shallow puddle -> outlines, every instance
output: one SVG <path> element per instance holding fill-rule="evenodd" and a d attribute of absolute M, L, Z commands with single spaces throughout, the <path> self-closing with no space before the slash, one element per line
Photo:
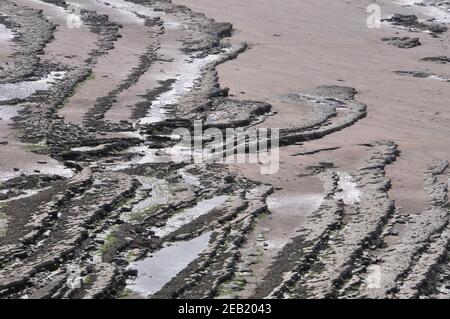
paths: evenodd
<path fill-rule="evenodd" d="M 225 203 L 229 196 L 223 195 L 221 196 L 217 196 L 210 199 L 204 200 L 200 202 L 194 207 L 190 208 L 178 213 L 167 220 L 166 225 L 162 227 L 158 228 L 153 228 L 152 231 L 154 231 L 156 236 L 160 237 L 164 237 L 175 231 L 183 226 L 188 224 L 192 222 L 198 218 L 211 212 L 211 211 Z"/>
<path fill-rule="evenodd" d="M 14 36 L 13 32 L 9 29 L 3 24 L 0 24 L 0 42 L 3 46 L 4 44 L 4 43 L 9 41 L 13 39 L 14 37 Z"/>
<path fill-rule="evenodd" d="M 33 153 L 30 153 L 18 147 L 14 147 L 14 149 L 9 151 L 8 157 L 6 157 L 5 162 L 14 163 L 13 160 L 19 158 L 19 156 L 25 159 L 15 163 L 20 169 L 17 172 L 10 167 L 0 167 L 0 182 L 5 181 L 23 175 L 54 175 L 69 179 L 74 176 L 74 172 L 70 169 L 61 164 L 55 160 L 43 155 L 37 155 Z M 46 164 L 38 164 L 37 162 L 42 160 L 46 161 Z M 0 158 L 0 162 L 3 162 L 3 158 Z"/>
<path fill-rule="evenodd" d="M 195 150 L 190 147 L 185 146 L 178 144 L 173 147 L 169 148 L 157 149 L 152 149 L 145 145 L 141 146 L 135 146 L 128 149 L 123 152 L 129 154 L 136 154 L 130 161 L 114 165 L 109 168 L 114 171 L 119 171 L 128 168 L 132 167 L 134 165 L 140 165 L 152 163 L 169 163 L 173 162 L 180 163 L 191 163 L 194 155 Z"/>
<path fill-rule="evenodd" d="M 0 121 L 8 122 L 9 123 L 13 117 L 17 116 L 19 108 L 15 106 L 11 105 L 0 105 Z M 1 122 L 0 124 L 1 126 Z"/>
<path fill-rule="evenodd" d="M 32 145 L 23 144 L 18 141 L 11 126 L 13 117 L 17 116 L 19 110 L 19 106 L 7 105 L 0 105 L 0 138 L 4 139 L 7 143 L 6 145 L 0 145 L 1 149 L 0 158 L 0 180 L 7 180 L 23 174 L 29 175 L 38 174 L 58 175 L 68 178 L 73 176 L 73 172 L 55 160 L 43 155 L 32 153 L 31 150 L 37 150 L 46 147 L 40 144 Z M 35 81 L 30 81 L 15 83 L 0 84 L 0 101 L 5 101 L 15 99 L 21 99 L 26 98 L 39 90 L 45 90 L 65 76 L 65 72 L 50 72 L 47 76 Z"/>
<path fill-rule="evenodd" d="M 272 195 L 267 198 L 267 204 L 270 211 L 274 213 L 280 214 L 289 213 L 294 210 L 300 215 L 306 216 L 319 208 L 323 200 L 323 194 L 296 194 L 284 193 L 280 192 Z"/>
<path fill-rule="evenodd" d="M 88 152 L 101 150 L 105 148 L 106 144 L 99 144 L 101 145 L 93 146 L 87 146 L 75 147 L 71 148 L 71 151 L 76 152 Z"/>
<path fill-rule="evenodd" d="M 171 63 L 175 73 L 177 73 L 174 77 L 176 81 L 172 85 L 170 90 L 163 93 L 156 97 L 152 104 L 151 108 L 146 116 L 140 120 L 139 124 L 149 124 L 159 122 L 165 120 L 172 106 L 176 104 L 180 97 L 190 92 L 194 86 L 196 81 L 200 78 L 202 69 L 210 63 L 219 58 L 219 55 L 210 55 L 204 58 L 194 59 L 190 59 L 179 51 L 178 57 Z"/>
<path fill-rule="evenodd" d="M 207 247 L 211 236 L 211 231 L 189 241 L 177 242 L 158 251 L 151 256 L 139 261 L 134 262 L 130 264 L 129 268 L 138 270 L 138 274 L 135 279 L 127 281 L 127 289 L 145 296 L 149 296 L 157 292 L 166 284 L 200 255 Z"/>
<path fill-rule="evenodd" d="M 317 210 L 318 210 L 324 199 L 323 194 L 313 194 L 289 193 L 281 191 L 278 191 L 268 197 L 266 201 L 270 212 L 272 213 L 270 222 L 267 222 L 268 230 L 265 236 L 265 241 L 267 249 L 280 249 L 287 244 L 302 220 Z M 295 226 L 292 230 L 288 225 Z"/>
<path fill-rule="evenodd" d="M 42 90 L 47 90 L 50 86 L 63 78 L 66 72 L 57 72 L 55 71 L 44 77 L 38 80 L 32 81 L 28 81 L 13 83 L 0 84 L 0 101 L 5 101 L 17 99 L 24 99 L 30 96 L 36 92 Z"/>
<path fill-rule="evenodd" d="M 0 204 L 9 202 L 33 196 L 44 190 L 48 189 L 49 188 L 44 188 L 39 190 L 33 189 L 27 190 L 23 190 L 23 194 L 16 196 L 10 198 L 5 200 L 0 200 Z M 4 194 L 8 192 L 8 190 L 3 190 L 5 191 L 0 191 L 0 193 L 4 193 Z"/>
<path fill-rule="evenodd" d="M 7 230 L 8 221 L 6 217 L 6 215 L 5 217 L 1 211 L 0 212 L 0 237 L 3 237 Z"/>

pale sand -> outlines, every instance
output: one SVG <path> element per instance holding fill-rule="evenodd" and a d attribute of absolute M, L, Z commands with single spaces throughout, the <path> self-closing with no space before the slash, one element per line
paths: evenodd
<path fill-rule="evenodd" d="M 397 142 L 402 153 L 395 163 L 388 167 L 387 172 L 393 183 L 391 196 L 405 212 L 419 213 L 425 205 L 422 172 L 432 159 L 450 159 L 450 149 L 448 145 L 450 114 L 448 109 L 450 98 L 450 83 L 399 76 L 391 72 L 397 70 L 427 70 L 439 74 L 450 74 L 450 66 L 440 65 L 419 61 L 425 56 L 450 55 L 448 33 L 437 39 L 425 34 L 417 34 L 384 26 L 380 29 L 369 29 L 366 25 L 366 7 L 370 1 L 302 0 L 285 0 L 281 2 L 273 0 L 224 0 L 219 2 L 212 0 L 174 0 L 178 4 L 183 4 L 214 19 L 233 23 L 236 31 L 231 41 L 252 43 L 252 49 L 241 55 L 236 59 L 219 67 L 221 85 L 231 88 L 231 93 L 242 98 L 269 101 L 280 114 L 262 125 L 284 127 L 295 115 L 299 120 L 309 112 L 283 109 L 275 99 L 276 95 L 307 89 L 326 84 L 352 86 L 358 90 L 357 99 L 368 105 L 368 117 L 349 128 L 308 144 L 303 147 L 293 146 L 283 150 L 281 155 L 282 165 L 279 174 L 268 176 L 259 175 L 259 168 L 245 165 L 239 171 L 252 178 L 270 182 L 280 187 L 296 189 L 304 179 L 296 178 L 295 173 L 302 173 L 302 164 L 329 159 L 344 167 L 353 167 L 363 156 L 364 152 L 358 147 L 337 152 L 318 153 L 313 157 L 295 157 L 289 156 L 301 150 L 340 146 L 345 146 L 377 140 L 389 139 Z M 411 49 L 400 49 L 380 41 L 383 36 L 419 36 L 423 46 Z M 383 17 L 395 13 L 417 13 L 416 9 L 400 7 L 390 1 L 376 1 L 381 5 Z"/>

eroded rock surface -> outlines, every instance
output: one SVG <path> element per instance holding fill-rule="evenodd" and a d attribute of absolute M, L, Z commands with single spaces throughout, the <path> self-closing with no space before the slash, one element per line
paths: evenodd
<path fill-rule="evenodd" d="M 57 73 L 45 87 L 13 98 L 0 96 L 1 115 L 14 110 L 7 122 L 0 122 L 0 154 L 22 154 L 12 169 L 1 161 L 0 190 L 0 298 L 249 298 L 412 298 L 428 296 L 448 296 L 448 249 L 449 243 L 448 164 L 445 160 L 433 162 L 424 173 L 424 188 L 429 198 L 426 210 L 418 216 L 401 213 L 389 194 L 391 185 L 385 170 L 401 155 L 398 145 L 391 141 L 372 141 L 356 146 L 362 155 L 357 165 L 344 170 L 330 159 L 305 168 L 298 177 L 313 180 L 321 185 L 323 193 L 289 193 L 268 183 L 246 178 L 234 172 L 223 162 L 176 162 L 169 156 L 180 140 L 171 133 L 180 127 L 192 133 L 198 120 L 204 123 L 203 131 L 225 132 L 228 128 L 250 129 L 263 127 L 267 118 L 279 116 L 268 102 L 239 99 L 220 85 L 217 67 L 250 49 L 248 44 L 233 45 L 228 40 L 233 31 L 233 25 L 214 21 L 185 7 L 161 0 L 31 1 L 5 0 L 0 3 L 0 24 L 13 31 L 14 52 L 0 68 L 0 85 L 30 84 Z M 303 118 L 291 118 L 289 126 L 279 128 L 278 143 L 284 148 L 294 145 L 305 145 L 339 132 L 363 120 L 371 110 L 358 100 L 357 89 L 349 86 L 323 85 L 318 87 L 284 94 L 277 99 L 307 112 Z M 73 2 L 80 6 L 81 33 L 86 35 L 86 50 L 75 57 L 62 36 L 68 36 L 77 46 L 77 36 L 50 16 L 56 12 L 66 17 Z M 198 249 L 192 252 L 185 251 L 175 271 L 162 274 L 157 283 L 147 280 L 148 273 L 157 277 L 155 259 L 170 263 L 182 247 L 191 243 Z M 291 210 L 300 201 L 304 221 L 291 225 L 286 233 L 264 226 L 279 222 L 290 223 L 289 216 L 278 216 L 276 210 Z M 415 17 L 393 16 L 391 23 L 441 34 L 443 29 L 418 21 Z M 346 152 L 350 146 L 337 146 L 299 152 L 292 156 L 293 160 L 329 152 Z M 421 45 L 418 38 L 393 37 L 384 40 L 403 49 Z M 254 142 L 231 139 L 232 149 L 249 148 Z M 425 78 L 434 74 L 407 71 L 399 74 Z M 448 58 L 436 57 L 423 60 L 447 64 Z M 143 39 L 132 37 L 135 30 L 142 32 Z M 211 139 L 203 138 L 200 145 L 210 145 Z M 33 7 L 46 4 L 44 13 Z M 122 56 L 124 65 L 114 65 Z M 137 50 L 132 57 L 128 45 Z M 216 160 L 227 156 L 220 152 Z"/>

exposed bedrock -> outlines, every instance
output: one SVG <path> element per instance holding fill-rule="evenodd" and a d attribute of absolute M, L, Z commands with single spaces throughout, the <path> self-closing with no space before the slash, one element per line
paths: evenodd
<path fill-rule="evenodd" d="M 6 25 L 14 31 L 15 52 L 9 58 L 8 62 L 0 66 L 0 83 L 5 83 L 18 82 L 30 77 L 35 76 L 39 69 L 40 57 L 46 44 L 52 40 L 55 26 L 44 17 L 40 11 L 16 4 L 6 0 L 1 2 L 0 7 L 1 12 L 6 15 L 0 15 L 1 22 Z M 41 71 L 38 75 L 46 71 Z"/>
<path fill-rule="evenodd" d="M 448 27 L 444 24 L 436 23 L 423 22 L 418 19 L 416 15 L 410 15 L 394 14 L 392 17 L 381 20 L 388 22 L 393 26 L 405 28 L 411 31 L 419 32 L 419 31 L 423 32 L 424 31 L 430 32 L 434 36 L 436 36 L 443 33 L 448 31 Z"/>
<path fill-rule="evenodd" d="M 449 170 L 447 161 L 433 161 L 424 173 L 424 189 L 429 197 L 427 209 L 418 215 L 408 215 L 398 209 L 389 197 L 390 183 L 385 170 L 401 154 L 395 142 L 381 141 L 355 145 L 313 145 L 319 140 L 359 123 L 363 125 L 369 109 L 358 98 L 356 89 L 348 86 L 325 85 L 280 96 L 275 99 L 306 112 L 302 118 L 294 117 L 279 128 L 278 141 L 282 151 L 299 146 L 289 159 L 296 168 L 307 158 L 309 167 L 291 173 L 309 187 L 309 182 L 318 184 L 321 192 L 284 196 L 288 191 L 272 182 L 263 182 L 245 178 L 223 163 L 177 163 L 168 155 L 179 141 L 172 133 L 177 127 L 193 131 L 196 121 L 202 121 L 204 131 L 211 129 L 224 133 L 228 127 L 245 131 L 264 127 L 269 117 L 275 124 L 280 117 L 268 102 L 238 99 L 220 84 L 218 66 L 236 58 L 250 48 L 247 44 L 231 44 L 232 24 L 216 21 L 165 0 L 26 1 L 29 6 L 46 8 L 43 12 L 27 7 L 16 0 L 5 0 L 0 3 L 0 23 L 13 33 L 11 50 L 0 70 L 0 108 L 9 118 L 0 128 L 9 138 L 0 141 L 0 154 L 20 154 L 19 163 L 27 168 L 12 166 L 0 183 L 0 297 L 5 298 L 336 298 L 408 298 L 448 296 L 450 273 L 448 265 L 449 233 L 448 180 Z M 64 23 L 72 3 L 80 5 L 81 30 L 70 33 Z M 395 16 L 391 22 L 438 33 L 438 29 L 411 17 Z M 279 200 L 288 202 L 288 208 L 301 204 L 302 221 L 277 214 Z M 344 169 L 318 156 L 339 157 L 341 153 L 355 150 L 355 156 Z M 390 38 L 388 43 L 406 48 L 420 45 L 418 38 Z M 405 71 L 398 74 L 426 78 L 434 74 Z M 44 170 L 49 161 L 57 162 L 64 170 Z M 424 57 L 429 62 L 448 63 L 448 57 Z M 265 227 L 281 220 L 289 230 Z M 75 55 L 68 44 L 87 45 Z M 202 146 L 210 146 L 213 140 L 205 136 Z M 243 141 L 246 150 L 256 141 Z M 232 140 L 233 147 L 240 148 L 241 142 Z M 22 163 L 23 158 L 31 158 L 33 163 Z"/>
<path fill-rule="evenodd" d="M 393 45 L 403 49 L 408 49 L 423 45 L 418 37 L 399 37 L 395 36 L 393 37 L 385 37 L 381 39 L 382 41 L 386 42 L 390 45 Z"/>
<path fill-rule="evenodd" d="M 355 100 L 355 96 L 357 92 L 355 88 L 340 86 L 322 86 L 315 89 L 286 96 L 289 101 L 301 103 L 308 103 L 313 105 L 314 115 L 310 124 L 300 126 L 287 129 L 283 128 L 280 129 L 280 145 L 288 145 L 297 142 L 307 141 L 319 138 L 340 130 L 352 125 L 367 115 L 367 105 Z"/>
<path fill-rule="evenodd" d="M 450 63 L 450 57 L 444 56 L 435 56 L 431 57 L 426 57 L 422 59 L 423 61 L 439 63 L 440 64 L 445 64 Z"/>
<path fill-rule="evenodd" d="M 311 215 L 299 235 L 280 252 L 270 269 L 265 279 L 256 290 L 255 297 L 326 298 L 338 297 L 339 291 L 352 282 L 352 275 L 356 269 L 364 268 L 366 264 L 364 259 L 366 252 L 376 245 L 385 227 L 395 211 L 395 206 L 386 193 L 390 186 L 389 180 L 385 176 L 384 167 L 396 159 L 398 152 L 395 144 L 391 142 L 379 142 L 371 145 L 367 160 L 362 163 L 359 168 L 349 173 L 353 181 L 356 185 L 354 191 L 358 193 L 351 195 L 352 190 L 347 190 L 348 194 L 344 197 L 342 192 L 346 193 L 344 186 L 349 180 L 339 183 L 340 179 L 346 178 L 341 174 L 332 171 L 330 187 L 324 201 L 318 210 Z"/>

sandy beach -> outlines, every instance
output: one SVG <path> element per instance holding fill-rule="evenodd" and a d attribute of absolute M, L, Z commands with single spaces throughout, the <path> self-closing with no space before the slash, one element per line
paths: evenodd
<path fill-rule="evenodd" d="M 305 90 L 322 85 L 347 85 L 357 88 L 358 99 L 369 106 L 368 117 L 352 127 L 304 146 L 311 150 L 337 146 L 344 147 L 376 140 L 392 140 L 399 144 L 402 154 L 394 164 L 388 168 L 388 175 L 393 181 L 392 195 L 398 204 L 411 213 L 419 213 L 424 207 L 426 199 L 423 193 L 422 176 L 412 172 L 422 172 L 432 160 L 449 158 L 446 141 L 448 134 L 446 112 L 450 95 L 447 82 L 402 77 L 395 74 L 394 70 L 427 70 L 433 73 L 446 75 L 450 73 L 450 66 L 429 63 L 420 61 L 423 57 L 450 54 L 448 33 L 437 39 L 421 35 L 423 45 L 413 50 L 396 50 L 379 40 L 398 32 L 398 36 L 409 36 L 407 31 L 397 30 L 385 25 L 380 29 L 369 29 L 366 25 L 366 7 L 369 1 L 322 1 L 318 3 L 311 1 L 284 1 L 282 5 L 277 5 L 272 1 L 224 1 L 219 5 L 211 1 L 176 1 L 217 20 L 232 22 L 236 30 L 230 41 L 252 43 L 252 49 L 218 68 L 221 85 L 231 88 L 231 93 L 242 98 L 269 101 L 279 114 L 265 122 L 274 127 L 284 127 L 284 123 L 297 116 L 301 118 L 301 112 L 284 112 L 285 105 L 277 106 L 277 96 Z M 384 18 L 395 13 L 416 14 L 425 19 L 430 17 L 420 14 L 419 8 L 402 8 L 391 1 L 380 1 Z M 286 152 L 293 154 L 304 151 L 303 147 L 289 147 Z M 356 163 L 353 158 L 342 158 L 349 168 Z"/>
<path fill-rule="evenodd" d="M 449 186 L 450 86 L 450 7 L 445 2 L 427 1 L 421 6 L 412 1 L 260 0 L 174 0 L 170 1 L 150 0 L 4 0 L 0 6 L 0 224 L 0 298 L 343 298 L 448 298 L 450 230 Z M 179 142 L 196 131 L 198 120 L 205 124 L 194 144 L 207 148 L 219 145 L 207 132 L 222 136 L 227 129 L 272 133 L 271 146 L 276 152 L 276 172 L 264 174 L 262 156 L 254 163 L 232 161 L 230 154 L 217 153 L 228 162 L 195 161 L 197 153 Z M 232 148 L 250 149 L 254 141 L 232 136 Z M 173 157 L 188 154 L 189 161 L 178 163 Z M 280 147 L 274 147 L 273 132 Z"/>

